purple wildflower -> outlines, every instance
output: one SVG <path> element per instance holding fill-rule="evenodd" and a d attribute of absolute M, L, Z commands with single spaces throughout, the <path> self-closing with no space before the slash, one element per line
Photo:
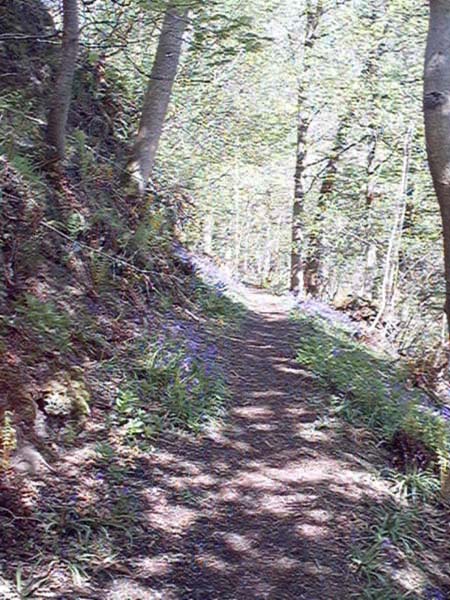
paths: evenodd
<path fill-rule="evenodd" d="M 393 547 L 392 540 L 391 542 L 390 538 L 384 538 L 381 543 L 381 545 L 382 549 L 387 550 L 391 549 Z"/>
<path fill-rule="evenodd" d="M 443 406 L 440 411 L 440 414 L 445 420 L 450 421 L 450 406 L 449 405 Z"/>
<path fill-rule="evenodd" d="M 440 589 L 433 587 L 429 587 L 425 589 L 425 594 L 424 596 L 425 600 L 446 600 L 446 594 L 443 593 Z"/>

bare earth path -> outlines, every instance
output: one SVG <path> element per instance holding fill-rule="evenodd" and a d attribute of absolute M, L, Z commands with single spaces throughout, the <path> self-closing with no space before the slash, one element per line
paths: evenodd
<path fill-rule="evenodd" d="M 366 462 L 368 444 L 344 425 L 328 428 L 321 427 L 320 404 L 325 395 L 311 375 L 302 371 L 294 360 L 294 345 L 298 343 L 296 325 L 288 318 L 288 310 L 278 299 L 253 291 L 249 297 L 251 310 L 239 333 L 223 342 L 223 355 L 234 397 L 223 427 L 199 439 L 185 438 L 174 440 L 146 460 L 145 514 L 154 537 L 134 561 L 136 568 L 130 576 L 117 577 L 110 586 L 106 598 L 189 600 L 225 600 L 344 599 L 362 596 L 350 558 L 355 535 L 366 519 L 371 505 L 383 501 L 384 490 L 380 489 L 370 463 Z M 375 454 L 371 461 L 376 464 L 379 459 Z"/>

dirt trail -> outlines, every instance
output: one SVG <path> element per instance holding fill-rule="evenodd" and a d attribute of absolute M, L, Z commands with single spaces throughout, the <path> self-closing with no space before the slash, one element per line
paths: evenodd
<path fill-rule="evenodd" d="M 294 359 L 294 345 L 299 343 L 296 324 L 289 320 L 288 307 L 275 297 L 250 291 L 248 301 L 251 310 L 238 335 L 222 341 L 222 350 L 234 397 L 223 427 L 198 439 L 178 438 L 147 459 L 143 469 L 148 479 L 144 492 L 146 517 L 155 536 L 134 560 L 135 570 L 130 576 L 118 577 L 110 586 L 106 598 L 183 600 L 344 599 L 363 596 L 349 559 L 356 535 L 374 503 L 382 501 L 384 494 L 367 459 L 367 444 L 347 427 L 322 427 L 319 415 L 324 396 L 313 377 L 299 368 Z"/>

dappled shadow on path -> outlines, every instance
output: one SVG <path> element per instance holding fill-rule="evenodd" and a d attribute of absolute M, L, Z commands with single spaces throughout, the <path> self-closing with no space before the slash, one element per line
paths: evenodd
<path fill-rule="evenodd" d="M 294 358 L 294 347 L 299 333 L 284 311 L 262 301 L 263 308 L 249 315 L 239 335 L 223 340 L 223 354 L 234 396 L 225 425 L 198 439 L 188 437 L 174 438 L 141 464 L 147 482 L 143 492 L 143 518 L 154 535 L 152 545 L 140 548 L 133 558 L 133 577 L 117 577 L 109 589 L 109 598 L 150 598 L 206 600 L 297 599 L 349 598 L 358 588 L 350 557 L 355 534 L 364 522 L 372 505 L 385 501 L 385 490 L 378 488 L 359 441 L 339 430 L 325 428 L 316 410 L 321 395 L 312 375 L 300 369 Z"/>
<path fill-rule="evenodd" d="M 222 423 L 199 436 L 176 434 L 159 440 L 154 451 L 145 455 L 142 451 L 114 454 L 114 439 L 109 437 L 110 447 L 95 429 L 71 451 L 56 483 L 40 483 L 39 496 L 41 514 L 15 518 L 16 506 L 4 514 L 8 518 L 0 560 L 20 559 L 38 574 L 33 597 L 75 600 L 314 600 L 362 598 L 363 586 L 351 557 L 368 523 L 372 523 L 374 505 L 387 506 L 392 500 L 377 470 L 385 461 L 365 430 L 352 428 L 337 419 L 328 422 L 324 417 L 327 394 L 313 374 L 301 368 L 295 360 L 295 349 L 301 341 L 298 325 L 289 319 L 289 307 L 265 294 L 252 291 L 248 300 L 250 308 L 240 330 L 219 341 L 224 369 L 233 394 Z M 400 592 L 414 591 L 414 582 L 399 576 L 391 586 Z M 50 558 L 43 576 L 33 567 L 36 560 L 34 548 L 39 548 L 40 556 Z"/>

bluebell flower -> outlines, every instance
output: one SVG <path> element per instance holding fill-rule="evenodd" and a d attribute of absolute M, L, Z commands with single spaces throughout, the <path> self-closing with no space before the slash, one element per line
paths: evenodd
<path fill-rule="evenodd" d="M 425 600 L 446 600 L 446 594 L 443 593 L 440 589 L 432 587 L 429 587 L 425 589 L 425 594 L 424 596 Z"/>
<path fill-rule="evenodd" d="M 440 411 L 440 415 L 446 420 L 450 421 L 450 406 L 446 405 L 447 406 L 442 407 Z"/>
<path fill-rule="evenodd" d="M 192 357 L 188 356 L 186 356 L 183 360 L 181 364 L 181 369 L 187 372 L 191 370 L 193 361 Z"/>
<path fill-rule="evenodd" d="M 384 550 L 389 550 L 393 548 L 393 544 L 390 538 L 387 537 L 383 539 L 381 543 L 381 548 Z"/>

